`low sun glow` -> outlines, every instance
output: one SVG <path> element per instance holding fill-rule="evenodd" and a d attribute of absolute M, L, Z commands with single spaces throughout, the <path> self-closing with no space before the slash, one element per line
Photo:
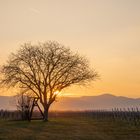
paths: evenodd
<path fill-rule="evenodd" d="M 60 90 L 59 92 L 58 90 L 54 92 L 54 95 L 56 95 L 60 94 Z"/>

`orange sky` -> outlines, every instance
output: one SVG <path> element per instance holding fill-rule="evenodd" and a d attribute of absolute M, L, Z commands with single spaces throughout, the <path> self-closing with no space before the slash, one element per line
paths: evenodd
<path fill-rule="evenodd" d="M 67 46 L 70 46 L 73 51 L 77 51 L 81 54 L 87 56 L 91 63 L 91 67 L 95 68 L 101 76 L 101 79 L 87 87 L 73 87 L 66 90 L 62 94 L 72 95 L 70 96 L 97 95 L 104 93 L 110 93 L 116 95 L 121 95 L 131 97 L 140 97 L 140 0 L 32 0 L 28 1 L 22 0 L 1 0 L 0 5 L 0 64 L 4 63 L 10 53 L 18 49 L 19 46 L 25 42 L 31 42 L 35 43 L 39 41 L 41 42 L 49 40 L 55 40 Z"/>

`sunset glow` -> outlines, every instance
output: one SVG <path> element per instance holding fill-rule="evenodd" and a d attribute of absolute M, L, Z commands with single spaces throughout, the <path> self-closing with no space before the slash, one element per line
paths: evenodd
<path fill-rule="evenodd" d="M 54 95 L 56 95 L 60 94 L 60 91 L 56 91 L 55 90 Z"/>
<path fill-rule="evenodd" d="M 93 96 L 108 93 L 120 96 L 136 97 L 140 97 L 140 1 L 138 0 L 91 0 L 85 1 L 87 0 L 37 0 L 23 1 L 15 0 L 11 1 L 5 0 L 0 2 L 0 11 L 1 23 L 0 30 L 0 65 L 5 63 L 10 53 L 16 51 L 19 47 L 21 45 L 26 42 L 32 42 L 33 44 L 50 40 L 55 40 L 71 48 L 71 50 L 85 56 L 89 59 L 91 67 L 95 68 L 100 75 L 100 79 L 87 85 L 87 87 L 75 86 L 70 87 L 62 92 L 62 95 L 67 96 Z M 12 95 L 16 93 L 7 92 L 4 90 L 6 95 Z M 1 90 L 0 95 L 5 94 Z M 60 94 L 57 90 L 55 94 Z"/>

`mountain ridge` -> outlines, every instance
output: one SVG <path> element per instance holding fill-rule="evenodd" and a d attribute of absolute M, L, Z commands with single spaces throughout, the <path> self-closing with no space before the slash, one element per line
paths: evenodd
<path fill-rule="evenodd" d="M 89 110 L 106 109 L 119 108 L 137 107 L 139 107 L 140 105 L 140 98 L 131 98 L 123 96 L 116 96 L 108 93 L 104 93 L 106 94 L 103 94 L 95 96 L 90 96 L 72 97 L 62 97 L 58 98 L 57 102 L 56 102 L 51 106 L 51 110 Z M 15 100 L 16 102 L 16 97 L 14 96 L 0 96 L 0 109 L 12 110 L 16 110 L 16 105 Z"/>

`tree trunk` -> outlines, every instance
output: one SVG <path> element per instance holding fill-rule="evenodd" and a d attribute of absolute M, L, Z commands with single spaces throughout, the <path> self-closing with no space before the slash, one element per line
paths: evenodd
<path fill-rule="evenodd" d="M 48 121 L 48 115 L 49 107 L 44 107 L 44 121 Z"/>

